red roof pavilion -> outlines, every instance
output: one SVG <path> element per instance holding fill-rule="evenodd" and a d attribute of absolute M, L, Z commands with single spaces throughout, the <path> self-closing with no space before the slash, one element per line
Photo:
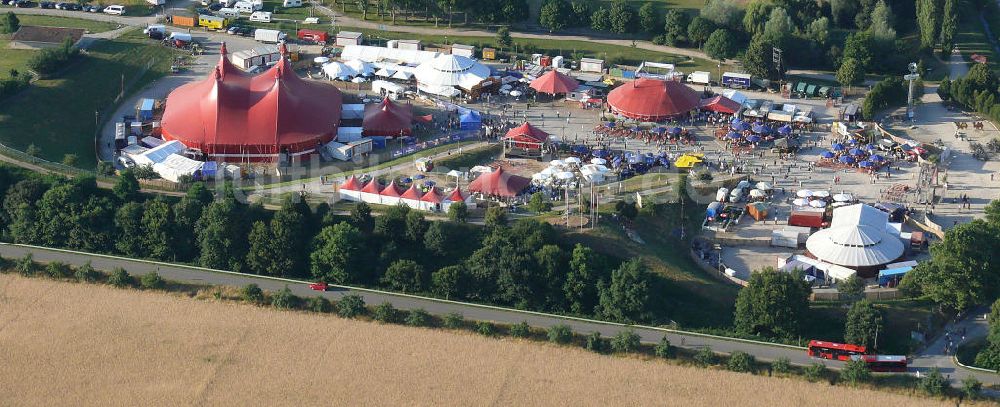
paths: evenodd
<path fill-rule="evenodd" d="M 377 194 L 381 194 L 381 188 L 376 180 L 372 179 L 359 191 L 365 193 Z"/>
<path fill-rule="evenodd" d="M 338 188 L 342 190 L 355 191 L 359 191 L 359 186 L 356 177 L 352 175 L 343 183 Z"/>
<path fill-rule="evenodd" d="M 383 189 L 380 193 L 380 195 L 390 197 L 401 197 L 401 192 L 398 187 L 393 180 L 392 182 Z"/>
<path fill-rule="evenodd" d="M 412 134 L 412 127 L 413 115 L 410 105 L 402 105 L 392 102 L 389 98 L 385 98 L 381 103 L 366 105 L 362 125 L 362 134 L 365 136 L 373 136 L 394 137 L 407 136 Z"/>
<path fill-rule="evenodd" d="M 541 93 L 552 94 L 565 94 L 574 91 L 579 86 L 579 82 L 575 79 L 559 72 L 555 70 L 551 70 L 530 83 L 530 87 Z"/>
<path fill-rule="evenodd" d="M 679 82 L 645 78 L 641 78 L 629 83 L 624 84 L 614 89 L 608 94 L 607 101 L 614 113 L 633 119 L 647 121 L 661 121 L 686 114 L 698 107 L 700 103 L 700 96 L 696 91 Z"/>
<path fill-rule="evenodd" d="M 433 203 L 441 203 L 443 199 L 442 195 L 440 193 L 437 188 L 432 187 L 428 192 L 424 194 L 420 200 L 424 202 Z"/>
<path fill-rule="evenodd" d="M 506 197 L 515 197 L 529 185 L 530 179 L 505 172 L 501 167 L 490 173 L 481 175 L 469 184 L 468 189 L 473 192 L 478 192 L 487 195 Z"/>
<path fill-rule="evenodd" d="M 198 149 L 210 156 L 223 159 L 236 157 L 259 161 L 273 160 L 280 152 L 296 155 L 313 152 L 320 145 L 336 138 L 341 113 L 342 95 L 336 87 L 321 82 L 302 79 L 295 74 L 287 58 L 282 58 L 264 73 L 254 76 L 235 67 L 228 59 L 224 44 L 219 62 L 209 75 L 200 81 L 182 85 L 169 94 L 161 123 L 163 137 L 167 140 L 178 140 L 190 148 Z M 282 44 L 281 49 L 283 55 L 287 51 Z"/>
<path fill-rule="evenodd" d="M 733 114 L 740 110 L 741 105 L 733 100 L 721 95 L 710 98 L 701 100 L 700 105 L 700 109 L 722 113 Z"/>
<path fill-rule="evenodd" d="M 506 134 L 505 138 L 517 142 L 540 143 L 544 142 L 549 138 L 549 134 L 535 127 L 526 121 L 525 123 L 515 128 L 510 129 Z"/>
<path fill-rule="evenodd" d="M 462 192 L 460 188 L 461 187 L 456 187 L 456 189 L 452 191 L 446 199 L 449 201 L 454 202 L 463 202 L 465 201 L 465 197 Z"/>
<path fill-rule="evenodd" d="M 420 190 L 417 187 L 415 183 L 410 186 L 411 187 L 400 196 L 400 198 L 413 200 L 417 200 L 417 201 L 421 200 L 422 195 Z"/>

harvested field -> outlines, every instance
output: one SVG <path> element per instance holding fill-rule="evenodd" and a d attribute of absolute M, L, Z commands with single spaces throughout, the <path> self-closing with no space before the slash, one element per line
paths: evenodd
<path fill-rule="evenodd" d="M 387 325 L 184 298 L 178 296 L 1 275 L 0 286 L 0 381 L 5 405 L 293 405 L 297 404 L 406 405 L 729 405 L 918 406 L 944 405 L 936 401 L 862 390 L 671 365 L 663 363 L 602 356 L 579 350 L 526 342 Z"/>

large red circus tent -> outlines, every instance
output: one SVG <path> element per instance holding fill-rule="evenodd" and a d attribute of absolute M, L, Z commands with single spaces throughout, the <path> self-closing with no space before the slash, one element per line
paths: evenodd
<path fill-rule="evenodd" d="M 519 126 L 511 129 L 505 134 L 504 139 L 509 140 L 514 143 L 535 144 L 540 144 L 545 142 L 549 139 L 549 134 L 535 127 L 528 122 L 526 122 Z"/>
<path fill-rule="evenodd" d="M 408 136 L 412 134 L 412 129 L 413 113 L 410 105 L 400 105 L 391 101 L 389 98 L 385 98 L 380 104 L 370 104 L 365 107 L 364 115 L 362 125 L 362 134 L 365 136 L 374 136 L 393 137 Z"/>
<path fill-rule="evenodd" d="M 490 196 L 497 196 L 507 198 L 511 198 L 516 196 L 530 184 L 530 179 L 505 172 L 501 166 L 493 172 L 481 175 L 468 185 L 468 190 Z"/>
<path fill-rule="evenodd" d="M 580 83 L 575 79 L 559 72 L 555 70 L 552 70 L 532 81 L 530 87 L 541 93 L 552 94 L 565 94 L 576 90 Z"/>
<path fill-rule="evenodd" d="M 178 140 L 188 147 L 199 150 L 211 158 L 262 161 L 274 160 L 282 153 L 296 156 L 313 152 L 322 144 L 333 140 L 336 136 L 342 108 L 342 96 L 338 89 L 328 84 L 302 79 L 295 74 L 287 58 L 282 58 L 264 73 L 254 76 L 238 69 L 229 60 L 223 43 L 219 63 L 207 77 L 200 81 L 182 85 L 170 93 L 166 100 L 166 105 L 161 124 L 163 137 L 167 140 Z M 287 53 L 282 44 L 281 53 Z"/>
<path fill-rule="evenodd" d="M 718 95 L 711 98 L 701 100 L 700 105 L 701 109 L 720 113 L 735 114 L 741 107 L 741 105 L 733 100 L 721 95 Z"/>
<path fill-rule="evenodd" d="M 679 82 L 645 78 L 641 78 L 629 83 L 623 84 L 610 92 L 607 98 L 608 103 L 611 107 L 613 112 L 628 118 L 645 121 L 662 121 L 670 118 L 684 115 L 697 108 L 701 102 L 698 92 Z"/>

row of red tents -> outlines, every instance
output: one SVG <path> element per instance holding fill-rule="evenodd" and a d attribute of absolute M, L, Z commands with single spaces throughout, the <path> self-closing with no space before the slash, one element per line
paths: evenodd
<path fill-rule="evenodd" d="M 355 177 L 352 176 L 339 186 L 339 190 L 355 191 L 396 198 L 433 203 L 440 203 L 445 200 L 453 202 L 465 201 L 465 197 L 460 188 L 457 188 L 446 197 L 435 187 L 425 193 L 420 190 L 415 183 L 408 189 L 403 192 L 394 181 L 384 188 L 374 179 L 361 186 Z"/>

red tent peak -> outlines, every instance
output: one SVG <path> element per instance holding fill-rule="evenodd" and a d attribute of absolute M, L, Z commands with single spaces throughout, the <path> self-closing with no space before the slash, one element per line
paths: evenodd
<path fill-rule="evenodd" d="M 442 203 L 442 197 L 440 193 L 437 188 L 432 187 L 427 193 L 426 192 L 420 200 L 424 202 L 435 203 Z"/>
<path fill-rule="evenodd" d="M 380 194 L 381 188 L 376 180 L 372 178 L 361 190 L 361 192 L 375 194 Z"/>
<path fill-rule="evenodd" d="M 342 190 L 356 191 L 359 190 L 358 186 L 358 182 L 356 177 L 352 175 L 343 183 L 338 187 Z"/>
<path fill-rule="evenodd" d="M 223 41 L 220 46 L 220 55 L 224 58 L 227 53 L 227 47 L 225 42 Z"/>
<path fill-rule="evenodd" d="M 379 193 L 384 196 L 395 197 L 400 197 L 401 193 L 399 189 L 397 184 L 395 184 L 395 181 L 392 181 Z"/>
<path fill-rule="evenodd" d="M 465 199 L 461 190 L 460 187 L 456 187 L 456 189 L 452 191 L 448 197 L 446 198 L 450 201 L 455 202 L 464 201 Z"/>
<path fill-rule="evenodd" d="M 415 182 L 409 189 L 400 196 L 401 198 L 415 200 L 420 200 L 422 196 L 421 191 L 417 187 Z"/>
<path fill-rule="evenodd" d="M 284 57 L 288 55 L 288 52 L 286 44 L 283 42 L 279 44 L 279 53 Z"/>

